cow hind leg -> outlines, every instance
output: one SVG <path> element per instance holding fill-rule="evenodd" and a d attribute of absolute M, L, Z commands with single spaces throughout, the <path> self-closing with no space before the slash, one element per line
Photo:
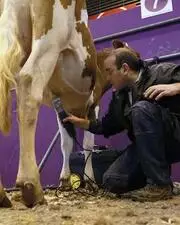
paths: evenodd
<path fill-rule="evenodd" d="M 85 164 L 84 175 L 85 187 L 88 189 L 96 190 L 97 189 L 97 185 L 95 180 L 93 168 L 92 163 L 92 152 L 94 145 L 95 140 L 94 139 L 94 134 L 90 133 L 89 131 L 85 131 L 84 133 L 83 146 L 85 154 Z M 98 105 L 95 109 L 95 117 L 98 118 L 99 108 L 99 106 Z"/>
<path fill-rule="evenodd" d="M 1 182 L 1 179 L 0 181 L 0 207 L 8 208 L 12 207 L 11 201 L 10 201 L 6 195 L 5 190 L 4 192 L 3 186 Z"/>
<path fill-rule="evenodd" d="M 92 164 L 92 150 L 94 146 L 94 134 L 91 133 L 87 131 L 85 131 L 84 134 L 83 145 L 85 157 L 85 165 L 84 174 L 85 188 L 88 189 L 92 190 L 94 189 L 96 185 L 95 186 L 95 181 L 93 169 Z"/>

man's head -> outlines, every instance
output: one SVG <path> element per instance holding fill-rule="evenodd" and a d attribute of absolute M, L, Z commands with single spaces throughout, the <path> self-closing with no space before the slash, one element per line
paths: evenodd
<path fill-rule="evenodd" d="M 126 86 L 130 85 L 135 82 L 138 76 L 140 68 L 139 62 L 139 58 L 135 52 L 130 49 L 126 48 L 119 48 L 115 50 L 105 59 L 104 63 L 104 67 L 108 77 L 109 82 L 110 82 L 115 89 L 119 89 Z"/>

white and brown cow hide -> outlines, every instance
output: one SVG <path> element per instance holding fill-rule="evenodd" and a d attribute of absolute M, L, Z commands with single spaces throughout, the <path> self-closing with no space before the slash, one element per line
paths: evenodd
<path fill-rule="evenodd" d="M 11 124 L 10 107 L 10 101 L 11 99 L 10 90 L 13 85 L 16 88 L 19 129 L 20 151 L 19 167 L 17 176 L 16 185 L 21 188 L 22 196 L 24 202 L 26 206 L 31 207 L 39 203 L 44 203 L 44 198 L 43 191 L 40 182 L 39 173 L 35 155 L 35 137 L 37 118 L 40 105 L 44 103 L 51 105 L 53 99 L 59 97 L 65 110 L 72 113 L 77 116 L 86 117 L 91 106 L 97 104 L 107 81 L 102 69 L 104 57 L 110 53 L 104 52 L 99 54 L 98 61 L 93 41 L 87 25 L 88 18 L 85 0 L 1 0 L 0 35 L 0 130 L 4 133 L 8 133 Z M 59 120 L 58 121 L 61 137 L 61 148 L 63 152 L 64 159 L 63 168 L 60 177 L 62 181 L 68 179 L 70 174 L 69 167 L 69 156 L 73 146 L 73 141 L 69 136 Z M 0 206 L 11 206 L 7 198 L 0 181 Z M 92 148 L 94 144 L 93 134 L 86 133 L 84 143 L 84 148 Z M 93 173 L 91 163 L 91 159 L 87 164 L 88 174 L 93 180 Z M 101 67 L 101 74 L 97 64 Z"/>
<path fill-rule="evenodd" d="M 31 207 L 38 203 L 44 203 L 43 191 L 40 183 L 38 167 L 37 168 L 35 153 L 35 133 L 38 113 L 40 105 L 43 103 L 51 104 L 53 97 L 60 97 L 65 110 L 78 116 L 87 117 L 89 107 L 100 93 L 99 88 L 101 86 L 94 84 L 103 77 L 97 79 L 98 73 L 100 77 L 97 61 L 96 53 L 92 38 L 87 25 L 88 18 L 85 0 L 4 0 L 0 22 L 0 106 L 0 128 L 3 133 L 8 133 L 11 124 L 10 115 L 10 89 L 13 85 L 16 89 L 18 114 L 20 145 L 20 157 L 16 185 L 21 188 L 23 200 L 26 206 Z M 67 180 L 69 176 L 68 164 L 66 165 L 70 152 L 72 148 L 73 142 L 68 136 L 60 121 L 58 121 L 61 133 L 61 147 L 64 153 L 64 163 L 61 175 L 61 179 Z M 92 148 L 93 142 L 93 137 L 88 137 L 85 148 Z M 104 84 L 105 79 L 101 80 Z"/>

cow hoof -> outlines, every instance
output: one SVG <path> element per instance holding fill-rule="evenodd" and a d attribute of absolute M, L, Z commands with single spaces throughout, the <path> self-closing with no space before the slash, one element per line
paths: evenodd
<path fill-rule="evenodd" d="M 44 198 L 43 191 L 41 187 L 37 187 L 33 184 L 29 182 L 25 182 L 24 184 L 20 183 L 22 184 L 18 184 L 15 186 L 20 187 L 22 194 L 22 199 L 25 205 L 30 208 L 34 207 L 36 205 L 41 205 L 46 203 L 45 199 Z"/>
<path fill-rule="evenodd" d="M 1 194 L 0 192 L 0 207 L 7 208 L 11 208 L 12 207 L 12 203 L 11 202 L 4 192 L 4 190 Z"/>
<path fill-rule="evenodd" d="M 58 189 L 61 191 L 71 191 L 72 189 L 71 184 L 69 179 L 60 179 L 60 184 Z"/>
<path fill-rule="evenodd" d="M 8 208 L 12 207 L 12 204 L 8 197 L 7 197 L 2 184 L 0 179 L 0 207 Z"/>

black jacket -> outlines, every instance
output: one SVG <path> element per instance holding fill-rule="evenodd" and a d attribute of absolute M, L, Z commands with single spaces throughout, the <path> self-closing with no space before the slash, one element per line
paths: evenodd
<path fill-rule="evenodd" d="M 90 121 L 89 131 L 95 134 L 100 134 L 108 137 L 121 132 L 126 129 L 131 133 L 131 123 L 129 117 L 130 108 L 130 104 L 128 94 L 129 88 L 125 88 L 114 93 L 111 101 L 109 107 L 107 114 L 103 117 L 101 121 L 97 120 L 93 121 Z M 156 65 L 148 66 L 144 68 L 140 79 L 134 86 L 132 89 L 133 95 L 133 104 L 138 101 L 144 100 L 143 94 L 145 90 L 149 87 L 153 85 L 160 84 L 168 84 L 180 82 L 180 66 L 172 63 L 162 63 Z M 162 107 L 169 108 L 170 112 L 174 114 L 180 115 L 180 95 L 169 97 L 164 98 L 158 102 Z"/>

